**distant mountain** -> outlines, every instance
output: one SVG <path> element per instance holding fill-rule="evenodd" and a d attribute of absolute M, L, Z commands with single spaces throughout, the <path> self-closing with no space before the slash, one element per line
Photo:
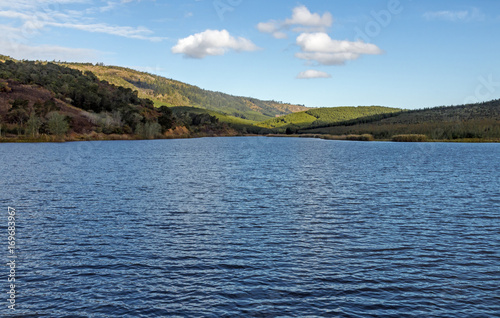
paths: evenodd
<path fill-rule="evenodd" d="M 169 106 L 191 106 L 206 109 L 228 115 L 255 121 L 262 121 L 274 117 L 307 110 L 304 106 L 278 102 L 274 101 L 263 101 L 255 98 L 234 96 L 224 93 L 205 90 L 198 87 L 156 75 L 138 71 L 131 69 L 122 67 L 75 63 L 62 63 L 60 64 L 84 72 L 89 71 L 96 75 L 100 80 L 104 80 L 114 85 L 126 87 L 139 92 L 139 97 L 152 99 L 156 106 L 164 105 Z"/>

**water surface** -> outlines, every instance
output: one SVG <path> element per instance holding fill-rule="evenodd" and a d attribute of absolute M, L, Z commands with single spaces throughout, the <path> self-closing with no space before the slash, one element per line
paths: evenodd
<path fill-rule="evenodd" d="M 17 208 L 18 279 L 17 315 L 37 317 L 290 317 L 499 317 L 500 310 L 500 147 L 496 144 L 401 143 L 324 141 L 316 139 L 243 137 L 148 141 L 117 141 L 50 144 L 0 144 L 0 206 L 4 220 L 0 224 L 5 234 L 7 206 Z M 7 291 L 6 279 L 2 279 L 3 291 Z M 8 313 L 6 301 L 0 311 Z"/>

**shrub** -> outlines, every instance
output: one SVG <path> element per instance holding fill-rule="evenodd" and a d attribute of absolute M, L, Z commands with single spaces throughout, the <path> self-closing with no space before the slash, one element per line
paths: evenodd
<path fill-rule="evenodd" d="M 156 122 L 147 122 L 144 124 L 139 122 L 136 126 L 135 134 L 145 139 L 152 139 L 161 135 L 161 125 Z"/>
<path fill-rule="evenodd" d="M 0 92 L 10 93 L 12 90 L 8 85 L 8 83 L 4 82 L 0 82 Z"/>
<path fill-rule="evenodd" d="M 369 134 L 364 134 L 360 136 L 360 140 L 363 141 L 374 141 L 375 139 L 373 135 Z"/>
<path fill-rule="evenodd" d="M 32 113 L 29 118 L 26 124 L 25 134 L 29 137 L 35 138 L 38 137 L 40 128 L 42 124 L 42 120 L 33 113 Z"/>
<path fill-rule="evenodd" d="M 375 140 L 373 136 L 374 135 L 369 134 L 357 135 L 352 134 L 347 136 L 346 135 L 346 140 L 363 141 L 373 141 Z"/>
<path fill-rule="evenodd" d="M 426 135 L 418 134 L 405 134 L 401 135 L 395 135 L 392 137 L 392 141 L 399 142 L 423 142 L 427 141 L 427 137 Z"/>
<path fill-rule="evenodd" d="M 49 117 L 48 122 L 48 126 L 50 133 L 59 137 L 61 137 L 65 135 L 69 128 L 69 126 L 66 120 L 65 116 L 62 115 L 57 112 L 53 112 L 48 115 Z"/>

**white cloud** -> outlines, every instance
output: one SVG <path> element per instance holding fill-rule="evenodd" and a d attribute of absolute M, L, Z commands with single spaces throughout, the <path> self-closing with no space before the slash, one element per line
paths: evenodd
<path fill-rule="evenodd" d="M 482 21 L 485 19 L 485 15 L 477 8 L 474 8 L 470 10 L 456 11 L 433 11 L 424 13 L 423 17 L 429 20 L 441 20 L 453 22 L 463 22 L 478 21 Z"/>
<path fill-rule="evenodd" d="M 276 21 L 272 20 L 268 22 L 262 22 L 257 25 L 257 29 L 262 32 L 267 33 L 271 33 L 276 32 L 279 28 L 279 23 Z"/>
<path fill-rule="evenodd" d="M 322 65 L 344 65 L 346 61 L 355 60 L 359 58 L 361 54 L 349 53 L 326 53 L 314 52 L 308 53 L 300 52 L 295 54 L 297 58 L 318 63 Z"/>
<path fill-rule="evenodd" d="M 242 37 L 234 38 L 236 37 L 231 36 L 227 30 L 206 30 L 206 31 L 192 35 L 182 39 L 179 39 L 176 45 L 170 50 L 176 54 L 183 54 L 187 57 L 200 59 L 207 56 L 222 55 L 230 50 L 241 51 L 254 51 L 259 49 L 256 45 L 249 40 Z"/>
<path fill-rule="evenodd" d="M 333 16 L 328 12 L 324 13 L 322 17 L 317 13 L 312 14 L 306 6 L 299 6 L 293 9 L 292 18 L 285 20 L 284 25 L 289 26 L 297 25 L 299 26 L 312 28 L 315 30 L 323 30 L 326 28 L 331 26 L 333 22 Z M 301 30 L 297 32 L 307 32 L 302 28 L 297 28 L 293 30 Z"/>
<path fill-rule="evenodd" d="M 261 32 L 270 34 L 277 39 L 287 38 L 287 31 L 301 33 L 296 39 L 296 43 L 302 51 L 295 53 L 295 57 L 301 59 L 306 60 L 311 65 L 317 64 L 326 65 L 343 65 L 348 61 L 355 60 L 363 55 L 368 54 L 375 55 L 383 53 L 382 50 L 373 44 L 366 43 L 362 41 L 334 40 L 326 33 L 328 28 L 332 26 L 334 19 L 330 12 L 326 12 L 322 14 L 316 13 L 312 13 L 305 5 L 301 5 L 294 8 L 291 18 L 288 18 L 282 21 L 276 20 L 270 20 L 266 22 L 262 22 L 257 25 L 257 29 Z M 300 73 L 296 78 L 313 78 L 329 76 L 327 73 L 311 70 Z"/>
<path fill-rule="evenodd" d="M 8 18 L 13 19 L 18 19 L 27 20 L 32 18 L 32 16 L 30 15 L 15 11 L 11 10 L 8 10 L 4 11 L 0 11 L 0 17 Z"/>
<path fill-rule="evenodd" d="M 114 26 L 103 23 L 88 23 L 93 19 L 92 15 L 97 12 L 104 12 L 115 8 L 120 5 L 132 2 L 135 0 L 122 0 L 118 2 L 108 1 L 106 6 L 102 7 L 92 7 L 82 11 L 68 10 L 63 10 L 61 5 L 68 4 L 74 4 L 89 3 L 89 0 L 22 0 L 12 1 L 0 0 L 0 17 L 20 20 L 24 24 L 18 28 L 18 33 L 22 33 L 29 37 L 41 31 L 47 26 L 51 26 L 63 28 L 67 28 L 96 33 L 101 33 L 135 39 L 154 41 L 161 41 L 167 38 L 153 36 L 153 32 L 145 27 L 119 26 Z"/>
<path fill-rule="evenodd" d="M 23 40 L 24 38 L 23 34 L 22 33 L 19 28 L 12 27 L 7 25 L 1 25 L 0 23 L 0 34 L 4 34 L 6 36 L 2 37 L 3 43 L 19 42 Z M 2 51 L 4 50 L 4 46 L 0 46 Z"/>
<path fill-rule="evenodd" d="M 343 40 L 333 40 L 328 34 L 321 32 L 316 33 L 303 33 L 297 37 L 296 41 L 303 51 L 308 52 L 335 53 L 346 53 L 369 54 L 380 54 L 383 52 L 375 45 L 366 43 L 359 41 L 354 42 Z"/>
<path fill-rule="evenodd" d="M 359 41 L 353 42 L 345 40 L 333 40 L 328 34 L 321 32 L 316 33 L 303 33 L 297 37 L 296 44 L 301 48 L 301 52 L 294 54 L 297 58 L 315 62 L 325 65 L 343 65 L 346 61 L 358 59 L 363 54 L 377 55 L 383 53 L 383 51 L 375 45 Z"/>
<path fill-rule="evenodd" d="M 70 48 L 58 46 L 45 45 L 37 46 L 33 46 L 4 40 L 0 40 L 0 46 L 2 49 L 2 54 L 10 56 L 17 59 L 38 60 L 58 60 L 76 62 L 81 62 L 98 61 L 99 57 L 107 53 L 91 49 L 77 48 Z"/>
<path fill-rule="evenodd" d="M 107 1 L 107 5 L 103 7 L 100 7 L 99 10 L 100 12 L 104 12 L 112 10 L 121 5 L 130 3 L 136 1 L 140 2 L 142 0 L 120 0 L 119 2 L 113 1 Z"/>
<path fill-rule="evenodd" d="M 288 37 L 286 33 L 279 31 L 273 33 L 273 37 L 275 37 L 277 39 L 287 39 Z"/>
<path fill-rule="evenodd" d="M 55 10 L 57 11 L 60 5 L 75 4 L 81 4 L 88 3 L 88 0 L 18 0 L 14 1 L 6 0 L 0 0 L 0 8 L 6 8 L 14 10 L 33 11 L 37 10 L 38 11 L 51 11 Z"/>
<path fill-rule="evenodd" d="M 279 22 L 272 20 L 268 22 L 262 22 L 257 25 L 257 29 L 261 32 L 265 33 L 269 33 L 273 35 L 273 37 L 277 38 L 278 39 L 282 39 L 287 38 L 287 34 L 281 31 L 280 32 L 281 27 Z"/>
<path fill-rule="evenodd" d="M 305 79 L 324 78 L 331 78 L 331 75 L 325 72 L 320 71 L 316 70 L 308 70 L 298 74 L 296 78 L 299 79 Z"/>
<path fill-rule="evenodd" d="M 267 22 L 262 22 L 257 25 L 257 29 L 261 32 L 271 34 L 276 38 L 280 39 L 287 38 L 285 31 L 291 28 L 293 32 L 317 32 L 324 31 L 333 24 L 333 16 L 328 11 L 322 15 L 315 13 L 311 13 L 309 9 L 305 6 L 301 5 L 293 9 L 292 17 L 284 20 L 284 21 L 271 20 Z"/>
<path fill-rule="evenodd" d="M 150 36 L 153 32 L 145 27 L 138 27 L 116 26 L 111 26 L 103 23 L 97 24 L 59 23 L 48 22 L 47 25 L 56 27 L 67 28 L 75 29 L 95 33 L 102 33 L 135 39 L 146 40 L 157 42 L 164 40 L 165 38 L 160 37 Z"/>

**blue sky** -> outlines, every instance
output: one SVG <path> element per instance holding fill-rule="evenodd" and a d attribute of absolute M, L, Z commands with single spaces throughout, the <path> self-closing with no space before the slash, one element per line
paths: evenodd
<path fill-rule="evenodd" d="M 32 59 L 89 62 L 103 62 L 107 65 L 126 66 L 175 79 L 207 89 L 238 95 L 302 104 L 312 107 L 379 105 L 411 109 L 482 101 L 500 98 L 500 1 L 426 0 L 343 0 L 264 1 L 260 0 L 110 0 L 0 0 L 0 53 L 20 59 Z"/>

